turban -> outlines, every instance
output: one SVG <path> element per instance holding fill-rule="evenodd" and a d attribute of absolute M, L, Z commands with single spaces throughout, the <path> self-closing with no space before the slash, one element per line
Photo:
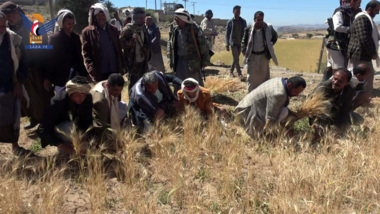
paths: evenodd
<path fill-rule="evenodd" d="M 189 101 L 190 102 L 194 102 L 198 99 L 200 91 L 200 89 L 198 81 L 192 78 L 187 78 L 182 82 L 181 87 L 182 90 L 184 95 L 184 99 Z M 190 98 L 187 93 L 192 93 L 194 92 L 196 93 L 194 98 Z M 191 87 L 187 87 L 186 88 L 185 83 L 190 82 L 190 84 L 195 85 Z"/>
<path fill-rule="evenodd" d="M 145 19 L 141 24 L 140 19 L 141 17 L 145 17 L 145 12 L 143 8 L 134 8 L 133 12 L 132 13 L 132 17 L 133 23 L 134 23 L 138 25 L 144 25 Z"/>
<path fill-rule="evenodd" d="M 58 17 L 57 21 L 55 25 L 54 32 L 58 31 L 59 29 L 63 27 L 63 21 L 65 17 L 69 14 L 70 14 L 74 16 L 74 24 L 76 24 L 76 20 L 74 15 L 73 12 L 67 9 L 60 9 L 62 10 L 58 11 Z"/>
<path fill-rule="evenodd" d="M 99 12 L 103 12 L 104 13 L 106 17 L 106 21 L 109 22 L 111 20 L 110 15 L 108 9 L 104 4 L 100 3 L 96 3 L 90 7 L 89 14 L 89 20 L 88 20 L 90 25 L 94 24 L 93 23 L 93 19 L 95 15 L 96 16 Z"/>
<path fill-rule="evenodd" d="M 0 6 L 1 12 L 6 13 L 4 14 L 8 14 L 20 9 L 19 5 L 16 4 L 10 1 L 9 1 L 7 2 L 6 2 Z"/>
<path fill-rule="evenodd" d="M 187 23 L 192 23 L 192 21 L 191 17 L 189 13 L 186 9 L 182 8 L 178 9 L 175 12 L 175 16 Z"/>
<path fill-rule="evenodd" d="M 66 91 L 70 96 L 73 93 L 77 92 L 78 93 L 83 93 L 87 94 L 90 91 L 91 87 L 89 84 L 85 83 L 83 84 L 79 83 L 75 83 L 71 80 L 66 83 Z"/>

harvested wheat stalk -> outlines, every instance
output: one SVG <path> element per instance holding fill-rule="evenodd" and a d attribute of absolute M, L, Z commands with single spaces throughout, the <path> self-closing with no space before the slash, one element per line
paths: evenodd
<path fill-rule="evenodd" d="M 296 121 L 305 117 L 315 117 L 319 118 L 323 116 L 330 117 L 330 113 L 331 105 L 329 101 L 325 97 L 323 93 L 319 91 L 315 92 L 313 96 L 306 99 L 305 101 L 293 117 L 289 117 L 286 124 L 286 127 L 289 127 L 293 125 Z"/>
<path fill-rule="evenodd" d="M 312 97 L 307 99 L 306 100 L 296 114 L 297 118 L 312 117 L 318 117 L 325 116 L 330 117 L 330 113 L 331 105 L 329 101 L 330 100 L 327 100 L 322 92 L 316 91 L 318 92 L 314 93 Z"/>

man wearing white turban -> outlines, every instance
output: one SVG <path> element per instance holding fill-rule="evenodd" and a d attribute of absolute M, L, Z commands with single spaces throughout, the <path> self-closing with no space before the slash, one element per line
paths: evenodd
<path fill-rule="evenodd" d="M 182 8 L 175 10 L 175 20 L 178 25 L 173 27 L 173 32 L 170 36 L 168 41 L 170 66 L 175 73 L 176 77 L 181 79 L 185 79 L 191 77 L 198 81 L 200 86 L 203 86 L 202 69 L 210 64 L 209 48 L 207 42 L 207 41 L 199 27 L 194 24 L 188 11 Z M 175 92 L 179 91 L 179 87 L 175 87 Z"/>
<path fill-rule="evenodd" d="M 44 84 L 45 89 L 48 91 L 52 84 L 55 86 L 55 90 L 57 93 L 64 89 L 66 83 L 76 75 L 88 76 L 87 72 L 84 66 L 83 59 L 81 52 L 81 43 L 79 35 L 73 32 L 74 26 L 76 22 L 74 14 L 69 10 L 63 9 L 58 12 L 58 19 L 56 25 L 55 32 L 49 36 L 49 45 L 53 45 L 53 49 L 50 51 L 48 63 L 49 63 L 49 68 L 47 72 L 47 76 L 48 80 Z"/>
<path fill-rule="evenodd" d="M 92 5 L 89 11 L 89 25 L 82 32 L 83 41 L 82 50 L 85 66 L 90 77 L 97 82 L 107 79 L 110 74 L 115 73 L 122 73 L 123 65 L 121 57 L 121 50 L 119 38 L 119 32 L 117 28 L 109 24 L 110 18 L 108 10 L 102 3 L 97 3 Z"/>

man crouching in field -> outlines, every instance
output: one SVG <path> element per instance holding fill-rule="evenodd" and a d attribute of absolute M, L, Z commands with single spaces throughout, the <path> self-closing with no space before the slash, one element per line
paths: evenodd
<path fill-rule="evenodd" d="M 266 124 L 272 125 L 280 123 L 286 119 L 288 115 L 293 113 L 287 108 L 289 101 L 289 97 L 298 96 L 306 87 L 306 82 L 301 76 L 296 76 L 288 79 L 286 78 L 274 78 L 265 82 L 245 96 L 235 109 L 240 122 L 245 127 L 247 132 L 251 135 L 255 132 L 262 132 Z"/>
<path fill-rule="evenodd" d="M 351 124 L 351 118 L 350 113 L 352 110 L 353 103 L 353 99 L 356 93 L 356 89 L 349 85 L 352 75 L 350 72 L 343 68 L 338 70 L 334 73 L 333 78 L 322 83 L 318 85 L 316 89 L 315 88 L 312 94 L 320 92 L 324 95 L 325 99 L 329 100 L 329 104 L 331 104 L 330 112 L 328 117 L 323 117 L 315 120 L 311 118 L 310 122 L 313 123 L 313 126 L 316 131 L 316 133 L 321 131 L 321 126 L 327 126 L 334 125 L 341 130 L 345 128 Z"/>
<path fill-rule="evenodd" d="M 74 151 L 73 145 L 69 137 L 74 126 L 83 133 L 93 124 L 92 111 L 92 97 L 89 93 L 91 87 L 88 83 L 85 77 L 76 76 L 66 84 L 66 89 L 55 95 L 51 100 L 51 105 L 46 111 L 38 130 L 39 135 L 41 139 L 41 144 L 43 148 L 49 145 L 57 146 L 60 150 L 61 155 L 72 154 Z"/>

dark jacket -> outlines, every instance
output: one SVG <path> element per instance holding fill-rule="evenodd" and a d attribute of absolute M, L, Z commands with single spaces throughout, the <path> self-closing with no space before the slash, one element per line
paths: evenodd
<path fill-rule="evenodd" d="M 149 119 L 147 120 L 153 121 L 154 115 L 157 109 L 161 108 L 165 111 L 172 104 L 177 101 L 177 100 L 172 91 L 168 83 L 168 82 L 172 82 L 176 84 L 181 84 L 182 80 L 171 75 L 165 75 L 159 72 L 154 73 L 157 75 L 159 84 L 158 90 L 163 94 L 163 99 L 159 104 L 157 97 L 153 94 L 151 94 L 145 91 L 143 80 L 142 78 L 135 84 L 131 90 L 130 95 L 129 110 L 131 113 L 133 118 L 133 122 L 137 125 L 141 124 L 139 120 L 139 115 L 143 115 L 144 119 Z"/>
<path fill-rule="evenodd" d="M 326 99 L 330 101 L 332 105 L 331 110 L 331 117 L 328 123 L 338 126 L 342 126 L 350 124 L 351 120 L 350 119 L 350 115 L 352 104 L 353 97 L 354 97 L 356 92 L 355 89 L 348 85 L 339 93 L 336 93 L 332 88 L 332 79 L 326 81 L 319 84 L 313 93 L 319 91 L 323 93 Z"/>
<path fill-rule="evenodd" d="M 202 67 L 210 66 L 210 62 L 209 47 L 207 41 L 202 32 L 200 28 L 194 24 L 188 24 L 187 22 L 184 28 L 184 32 L 186 36 L 187 41 L 186 42 L 187 46 L 185 47 L 187 54 L 183 58 L 189 61 L 189 66 L 190 70 L 196 72 L 200 72 Z M 178 47 L 177 46 L 178 31 L 179 25 L 173 27 L 172 36 L 169 38 L 168 51 L 170 66 L 175 73 L 176 71 L 177 64 L 178 58 L 177 51 Z M 194 36 L 197 43 L 195 44 L 192 34 L 194 32 Z M 196 47 L 197 44 L 200 55 L 199 57 Z"/>
<path fill-rule="evenodd" d="M 161 39 L 161 34 L 159 28 L 156 24 L 153 23 L 152 26 L 146 27 L 147 31 L 147 35 L 148 37 L 151 50 L 154 53 L 161 53 L 161 43 L 160 45 Z"/>
<path fill-rule="evenodd" d="M 351 28 L 351 36 L 350 41 L 348 47 L 348 57 L 349 59 L 365 61 L 371 61 L 373 56 L 377 55 L 376 47 L 372 38 L 372 26 L 371 21 L 366 15 L 361 15 L 355 19 Z"/>
<path fill-rule="evenodd" d="M 85 28 L 82 32 L 82 42 L 83 40 L 82 48 L 82 52 L 86 69 L 90 76 L 91 76 L 97 81 L 101 81 L 100 76 L 100 65 L 101 59 L 99 43 L 99 32 L 96 25 L 90 25 Z M 115 27 L 107 23 L 107 29 L 112 40 L 115 50 L 116 54 L 118 58 L 117 60 L 119 65 L 120 73 L 124 73 L 122 71 L 124 63 L 123 63 L 121 58 L 122 54 L 121 49 L 119 38 L 119 32 L 116 27 Z"/>
<path fill-rule="evenodd" d="M 225 46 L 242 45 L 240 44 L 234 44 L 234 40 L 233 35 L 234 27 L 233 22 L 234 24 L 234 18 L 233 18 L 227 22 L 226 32 L 225 41 Z M 241 31 L 241 35 L 243 38 L 244 30 L 247 26 L 246 20 L 241 17 L 240 18 L 242 26 Z"/>
<path fill-rule="evenodd" d="M 26 80 L 27 76 L 27 70 L 25 58 L 25 54 L 24 47 L 21 42 L 21 37 L 13 32 L 9 31 L 13 34 L 12 36 L 7 30 L 3 37 L 3 41 L 0 47 L 0 92 L 8 92 L 13 91 L 15 84 L 19 83 L 23 84 Z M 11 53 L 11 37 L 13 37 L 13 42 L 15 49 L 19 62 L 18 70 L 15 73 L 13 65 L 14 66 Z"/>
<path fill-rule="evenodd" d="M 50 107 L 46 109 L 44 116 L 39 126 L 38 131 L 41 141 L 42 147 L 46 147 L 48 145 L 57 145 L 61 143 L 56 134 L 55 127 L 59 124 L 66 121 L 73 121 L 78 129 L 84 133 L 92 124 L 93 120 L 92 115 L 92 97 L 89 93 L 82 104 L 78 105 L 72 102 L 69 96 L 65 90 L 64 90 L 52 97 Z"/>
<path fill-rule="evenodd" d="M 49 64 L 49 69 L 47 73 L 48 78 L 54 85 L 63 87 L 70 78 L 74 77 L 75 74 L 78 74 L 82 76 L 87 76 L 88 74 L 84 66 L 83 59 L 81 51 L 81 43 L 79 35 L 75 33 L 71 33 L 70 37 L 65 34 L 63 30 L 50 34 L 49 41 L 49 45 L 54 46 L 49 55 L 50 59 L 48 62 Z M 72 67 L 74 69 L 74 73 L 69 72 Z"/>

